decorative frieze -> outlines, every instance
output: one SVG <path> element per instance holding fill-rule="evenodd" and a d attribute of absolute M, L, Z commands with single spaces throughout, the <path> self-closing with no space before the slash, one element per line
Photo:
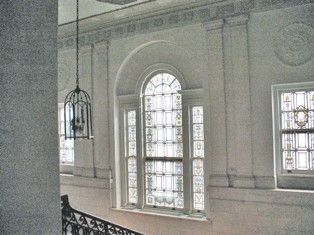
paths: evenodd
<path fill-rule="evenodd" d="M 307 4 L 311 2 L 311 0 L 302 0 L 298 1 L 288 0 L 240 0 L 232 2 L 228 1 L 223 1 L 219 3 L 205 5 L 197 7 L 173 11 L 159 15 L 157 15 L 143 19 L 137 19 L 131 22 L 130 21 L 117 25 L 113 25 L 81 34 L 80 39 L 80 43 L 81 45 L 94 43 L 106 39 L 127 37 L 128 36 L 143 33 L 161 30 L 167 28 L 171 28 L 198 23 L 208 22 L 212 20 L 223 19 L 232 16 L 247 14 L 251 11 L 263 11 L 269 9 L 289 7 L 288 6 Z M 64 38 L 60 37 L 58 44 L 59 49 L 70 47 L 74 47 L 75 41 L 74 34 L 73 36 Z"/>

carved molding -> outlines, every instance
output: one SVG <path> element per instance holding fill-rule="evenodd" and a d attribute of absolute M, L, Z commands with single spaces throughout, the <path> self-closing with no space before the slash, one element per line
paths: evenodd
<path fill-rule="evenodd" d="M 292 66 L 296 66 L 305 64 L 313 58 L 314 50 L 314 31 L 312 27 L 302 23 L 294 23 L 285 27 L 278 32 L 275 38 L 274 43 L 274 51 L 277 58 L 283 63 Z"/>
<path fill-rule="evenodd" d="M 88 32 L 81 34 L 80 39 L 80 45 L 92 44 L 97 42 L 114 38 L 121 38 L 143 33 L 158 31 L 164 29 L 179 27 L 186 25 L 190 25 L 198 23 L 203 23 L 235 16 L 248 14 L 252 11 L 264 11 L 269 9 L 280 8 L 310 3 L 311 0 L 294 1 L 290 0 L 279 0 L 275 1 L 263 0 L 259 1 L 253 0 L 239 0 L 231 3 L 228 1 L 222 1 L 218 3 L 209 3 L 205 5 L 191 8 L 179 9 L 169 11 L 169 12 L 157 15 L 151 15 L 150 17 L 146 17 L 142 19 L 129 19 L 125 23 L 114 24 L 98 29 L 92 30 Z M 75 43 L 75 35 L 68 37 L 60 35 L 59 37 L 58 44 L 59 49 L 74 47 Z"/>
<path fill-rule="evenodd" d="M 224 24 L 224 20 L 223 19 L 220 19 L 216 20 L 204 23 L 204 26 L 207 31 L 218 30 L 218 29 L 222 29 L 222 28 Z"/>
<path fill-rule="evenodd" d="M 101 178 L 103 179 L 90 177 L 78 176 L 64 175 L 60 175 L 60 183 L 62 186 L 66 185 L 82 187 L 98 188 L 108 190 L 112 189 L 111 188 L 111 179 L 107 179 Z"/>
<path fill-rule="evenodd" d="M 226 19 L 226 23 L 232 27 L 235 26 L 246 25 L 249 19 L 248 15 L 241 15 L 239 16 L 231 17 Z"/>

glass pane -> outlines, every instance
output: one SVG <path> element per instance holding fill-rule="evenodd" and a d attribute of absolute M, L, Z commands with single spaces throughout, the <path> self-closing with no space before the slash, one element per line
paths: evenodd
<path fill-rule="evenodd" d="M 314 91 L 298 91 L 296 92 L 285 92 L 281 94 L 281 129 L 283 169 L 290 170 L 314 170 L 311 155 L 311 149 L 314 145 L 313 133 L 314 123 Z"/>
<path fill-rule="evenodd" d="M 282 129 L 301 129 L 312 128 L 313 122 L 313 113 L 314 109 L 313 104 L 313 91 L 296 91 L 298 92 L 282 93 L 281 96 L 281 109 Z"/>
<path fill-rule="evenodd" d="M 193 172 L 193 205 L 194 209 L 199 211 L 204 210 L 204 169 L 203 165 L 204 151 L 204 135 L 203 112 L 203 106 L 195 106 L 192 111 L 192 115 L 193 128 L 192 126 L 193 134 Z"/>
<path fill-rule="evenodd" d="M 183 208 L 183 163 L 180 161 L 161 161 L 147 160 L 145 163 L 146 196 L 146 204 L 158 207 Z"/>
<path fill-rule="evenodd" d="M 59 120 L 59 151 L 60 163 L 63 164 L 74 164 L 74 141 L 73 139 L 69 139 L 65 140 L 64 133 L 64 106 L 62 105 L 63 106 L 60 105 L 58 110 Z M 67 105 L 66 110 L 66 115 L 69 115 L 69 108 Z M 71 128 L 70 125 L 71 124 L 66 125 L 69 126 L 66 128 Z"/>
<path fill-rule="evenodd" d="M 128 193 L 129 191 L 129 203 L 136 204 L 137 202 L 137 189 L 135 188 L 129 188 Z"/>
<path fill-rule="evenodd" d="M 127 131 L 126 135 L 127 139 L 128 152 L 126 156 L 127 160 L 127 176 L 128 202 L 132 204 L 138 203 L 137 202 L 137 157 L 136 159 L 137 153 L 137 140 L 136 119 L 136 111 L 134 110 L 129 110 L 131 111 L 127 111 Z"/>
<path fill-rule="evenodd" d="M 146 148 L 145 153 L 146 157 L 176 157 L 181 158 L 183 157 L 182 136 L 182 102 L 181 95 L 177 93 L 181 88 L 180 84 L 174 76 L 166 73 L 162 73 L 153 77 L 146 86 L 144 99 L 145 115 Z"/>
<path fill-rule="evenodd" d="M 136 134 L 137 136 L 136 127 L 136 111 L 134 110 L 127 112 L 127 122 L 128 128 L 127 126 L 128 133 L 127 137 L 129 138 L 127 140 L 128 144 L 128 156 L 136 156 L 137 154 L 137 147 Z"/>
<path fill-rule="evenodd" d="M 204 210 L 204 194 L 202 193 L 194 193 L 193 197 L 193 201 L 194 209 L 202 211 L 200 210 Z"/>
<path fill-rule="evenodd" d="M 132 157 L 128 159 L 127 163 L 127 167 L 128 175 L 127 173 L 128 179 L 128 195 L 129 203 L 137 203 L 137 161 L 135 157 Z"/>
<path fill-rule="evenodd" d="M 204 210 L 204 174 L 203 163 L 203 159 L 194 159 L 193 162 L 193 191 L 194 195 L 193 199 L 194 209 L 197 210 Z"/>

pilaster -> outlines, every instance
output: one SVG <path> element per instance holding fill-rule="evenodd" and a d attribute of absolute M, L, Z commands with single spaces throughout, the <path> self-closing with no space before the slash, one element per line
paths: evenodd
<path fill-rule="evenodd" d="M 93 44 L 92 61 L 93 88 L 94 107 L 93 108 L 94 116 L 94 126 L 98 128 L 94 128 L 94 153 L 96 172 L 96 176 L 101 178 L 105 178 L 110 177 L 109 162 L 109 147 L 110 149 L 109 140 L 109 116 L 108 112 L 109 108 L 108 85 L 107 67 L 108 59 L 108 53 L 109 41 L 102 41 L 97 43 Z"/>
<path fill-rule="evenodd" d="M 230 187 L 251 188 L 255 187 L 254 183 L 254 179 L 252 171 L 252 135 L 250 85 L 248 51 L 248 38 L 247 25 L 249 18 L 245 15 L 239 15 L 241 16 L 231 17 L 226 19 L 225 38 L 224 42 L 226 63 L 226 94 L 227 116 L 227 127 L 228 137 L 227 141 L 228 161 L 228 173 L 230 181 Z"/>
<path fill-rule="evenodd" d="M 90 177 L 95 177 L 95 166 L 93 152 L 93 139 L 79 139 L 74 141 L 74 165 L 73 174 L 77 176 Z M 80 47 L 79 52 L 79 74 L 80 88 L 86 91 L 91 97 L 92 107 L 93 109 L 94 103 L 93 89 L 92 66 L 92 45 L 88 44 Z M 95 127 L 94 122 L 92 127 Z"/>
<path fill-rule="evenodd" d="M 207 141 L 209 148 L 206 148 L 208 152 L 207 154 L 210 158 L 210 175 L 209 186 L 216 186 L 227 187 L 229 184 L 227 174 L 227 152 L 226 148 L 227 142 L 225 99 L 225 76 L 224 72 L 223 29 L 224 24 L 223 20 L 216 20 L 205 24 L 204 26 L 207 32 L 209 51 L 208 50 L 209 58 L 209 99 L 208 101 L 209 105 L 208 110 L 205 110 L 205 122 L 209 128 L 206 128 L 205 138 Z"/>

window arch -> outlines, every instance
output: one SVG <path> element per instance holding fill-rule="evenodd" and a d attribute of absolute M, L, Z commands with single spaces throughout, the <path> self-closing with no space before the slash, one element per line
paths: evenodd
<path fill-rule="evenodd" d="M 167 70 L 156 70 L 151 73 L 145 71 L 146 79 L 142 78 L 138 87 L 142 87 L 136 95 L 119 96 L 120 113 L 124 115 L 122 128 L 124 132 L 124 152 L 122 168 L 122 180 L 125 176 L 126 181 L 122 183 L 122 205 L 135 206 L 139 208 L 159 208 L 189 212 L 204 212 L 204 172 L 203 168 L 204 146 L 203 109 L 199 89 L 185 90 L 181 77 Z"/>

